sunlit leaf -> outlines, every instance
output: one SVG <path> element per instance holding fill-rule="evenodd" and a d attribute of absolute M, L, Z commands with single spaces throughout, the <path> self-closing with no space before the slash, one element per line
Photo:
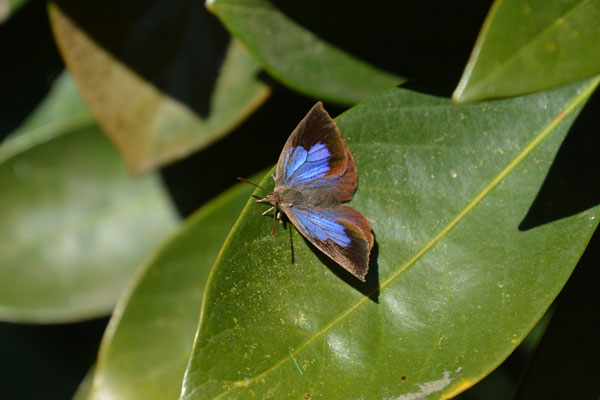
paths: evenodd
<path fill-rule="evenodd" d="M 112 398 L 156 400 L 178 399 L 183 376 L 196 331 L 200 304 L 206 279 L 224 240 L 252 191 L 252 186 L 240 184 L 209 203 L 188 219 L 153 256 L 133 281 L 128 294 L 122 300 L 103 340 L 96 372 L 94 388 L 88 400 Z"/>
<path fill-rule="evenodd" d="M 558 86 L 600 73 L 600 10 L 600 0 L 560 0 L 550 1 L 536 0 L 524 2 L 517 0 L 496 0 L 485 22 L 460 83 L 453 96 L 456 101 L 461 103 L 489 98 L 516 96 Z"/>
<path fill-rule="evenodd" d="M 46 100 L 22 127 L 0 146 L 0 229 L 4 234 L 0 246 L 0 318 L 13 321 L 38 322 L 55 322 L 85 319 L 109 313 L 135 268 L 153 246 L 172 231 L 177 223 L 177 218 L 158 176 L 153 175 L 140 179 L 131 178 L 119 157 L 85 109 L 73 84 L 67 76 L 62 76 Z"/>
<path fill-rule="evenodd" d="M 574 119 L 598 83 L 597 79 L 530 96 L 456 107 L 447 99 L 398 88 L 353 108 L 336 119 L 357 164 L 359 184 L 352 204 L 370 220 L 376 238 L 371 267 L 364 285 L 305 242 L 292 226 L 271 238 L 269 219 L 260 216 L 265 207 L 248 203 L 221 252 L 206 286 L 199 329 L 183 386 L 182 399 L 225 398 L 379 398 L 390 399 L 449 398 L 473 385 L 503 361 L 517 346 L 544 313 L 569 276 L 597 224 L 600 211 L 596 205 L 576 202 L 571 214 L 563 215 L 555 207 L 557 201 L 573 202 L 559 193 L 572 192 L 594 184 L 577 176 L 547 174 Z M 556 190 L 538 192 L 543 184 Z M 269 177 L 260 184 L 273 185 Z"/>
<path fill-rule="evenodd" d="M 278 2 L 267 0 L 212 0 L 207 2 L 207 7 L 219 17 L 235 36 L 242 40 L 270 73 L 294 89 L 314 97 L 344 104 L 354 104 L 379 92 L 403 82 L 405 78 L 386 71 L 323 39 L 319 34 L 300 24 L 282 10 L 284 6 L 294 8 L 306 8 L 308 4 L 302 3 Z M 373 25 L 372 30 L 380 28 Z M 389 36 L 389 42 L 394 40 Z M 326 16 L 325 11 L 319 10 Z"/>

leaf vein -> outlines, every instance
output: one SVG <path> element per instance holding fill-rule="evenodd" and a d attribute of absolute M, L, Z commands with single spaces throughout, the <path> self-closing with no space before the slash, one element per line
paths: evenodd
<path fill-rule="evenodd" d="M 567 104 L 513 159 L 478 193 L 472 199 L 441 231 L 428 242 L 411 258 L 407 261 L 388 278 L 370 293 L 362 298 L 316 333 L 303 344 L 296 348 L 296 354 L 298 354 L 330 330 L 363 304 L 374 294 L 380 292 L 398 277 L 402 273 L 417 262 L 420 258 L 443 238 L 484 198 L 530 154 L 555 130 L 565 118 L 569 115 L 590 96 L 600 81 L 600 77 L 596 77 Z M 289 355 L 276 363 L 270 368 L 252 378 L 247 378 L 244 382 L 246 386 L 259 381 L 270 373 L 291 360 Z M 213 399 L 219 399 L 237 388 L 234 384 Z"/>

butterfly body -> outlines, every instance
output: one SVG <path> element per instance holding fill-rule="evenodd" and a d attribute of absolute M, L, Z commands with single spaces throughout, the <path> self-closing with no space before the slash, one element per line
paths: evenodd
<path fill-rule="evenodd" d="M 370 225 L 363 215 L 350 206 L 342 203 L 352 199 L 356 186 L 356 170 L 354 160 L 349 150 L 346 146 L 334 121 L 323 108 L 322 103 L 318 102 L 303 119 L 287 140 L 278 162 L 276 173 L 274 190 L 258 202 L 272 204 L 275 209 L 275 216 L 281 219 L 281 213 L 285 214 L 303 236 L 307 238 L 311 243 L 363 282 L 368 271 L 369 257 L 374 240 Z"/>

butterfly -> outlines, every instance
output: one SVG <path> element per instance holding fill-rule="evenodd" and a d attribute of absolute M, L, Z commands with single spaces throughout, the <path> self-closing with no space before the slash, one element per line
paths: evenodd
<path fill-rule="evenodd" d="M 270 204 L 274 207 L 264 211 L 263 216 L 273 210 L 274 218 L 281 220 L 283 213 L 309 242 L 360 280 L 364 282 L 368 271 L 370 252 L 373 246 L 374 239 L 369 222 L 361 213 L 344 203 L 352 199 L 357 185 L 356 167 L 352 154 L 345 144 L 335 122 L 324 109 L 322 102 L 317 102 L 298 125 L 287 140 L 279 158 L 274 179 L 275 185 L 273 191 L 257 202 Z"/>

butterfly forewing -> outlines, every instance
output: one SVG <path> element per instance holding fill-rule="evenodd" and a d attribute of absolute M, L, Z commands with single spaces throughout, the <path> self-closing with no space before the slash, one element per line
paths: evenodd
<path fill-rule="evenodd" d="M 315 189 L 321 192 L 321 198 L 325 194 L 331 197 L 333 201 L 339 202 L 350 201 L 356 188 L 356 173 L 354 161 L 342 138 L 335 122 L 323 108 L 322 102 L 318 102 L 311 109 L 287 140 L 278 162 L 276 177 L 276 185 L 287 187 L 295 187 L 306 192 Z"/>
<path fill-rule="evenodd" d="M 288 183 L 301 164 L 310 156 L 312 161 L 326 159 L 329 168 L 323 177 L 341 176 L 346 171 L 346 148 L 335 122 L 323 108 L 322 102 L 318 102 L 311 109 L 291 134 L 286 143 L 279 159 L 276 176 L 283 183 Z"/>

